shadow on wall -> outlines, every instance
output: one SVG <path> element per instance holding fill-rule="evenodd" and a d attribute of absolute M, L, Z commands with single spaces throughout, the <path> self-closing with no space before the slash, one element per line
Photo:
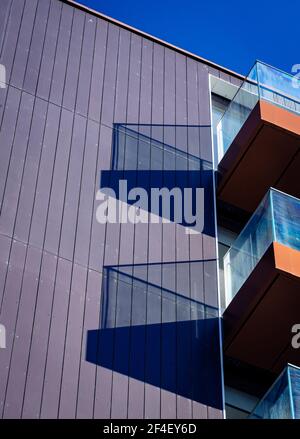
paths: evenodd
<path fill-rule="evenodd" d="M 222 410 L 220 373 L 220 359 L 218 345 L 218 318 L 211 319 L 161 324 L 132 326 L 94 330 L 88 331 L 86 360 L 92 363 L 128 376 L 209 406 Z"/>
<path fill-rule="evenodd" d="M 104 268 L 99 329 L 88 331 L 86 357 L 89 362 L 212 407 L 222 410 L 222 390 L 219 327 L 220 323 L 217 309 L 199 301 L 204 298 L 204 281 L 213 291 L 216 286 L 216 259 L 189 262 L 148 264 Z M 118 188 L 118 180 L 126 175 L 129 185 L 146 188 L 157 187 L 176 187 L 181 184 L 185 187 L 204 187 L 204 234 L 215 237 L 214 221 L 213 170 L 211 160 L 210 126 L 180 126 L 132 125 L 114 124 L 112 143 L 112 153 L 111 172 L 104 170 L 100 177 L 100 186 Z"/>
<path fill-rule="evenodd" d="M 124 178 L 128 181 L 128 190 L 135 185 L 148 190 L 152 187 L 166 187 L 170 189 L 175 187 L 184 188 L 204 188 L 204 226 L 203 233 L 210 236 L 215 237 L 215 228 L 213 176 L 214 171 L 211 159 L 211 149 L 210 126 L 162 125 L 152 125 L 122 124 L 114 124 L 112 136 L 112 149 L 111 170 L 102 171 L 100 178 L 100 187 L 111 187 L 118 194 L 118 180 Z M 196 213 L 195 208 L 192 209 Z"/>
<path fill-rule="evenodd" d="M 137 201 L 144 211 L 154 214 L 157 218 L 157 222 L 165 219 L 171 222 L 177 223 L 185 227 L 192 227 L 195 232 L 201 233 L 215 238 L 213 194 L 213 170 L 160 171 L 154 170 L 150 171 L 138 170 L 114 171 L 102 170 L 100 176 L 100 184 L 99 189 L 111 196 L 117 200 L 126 203 L 127 206 L 136 205 Z M 128 198 L 129 192 L 137 187 L 142 189 L 146 195 L 146 199 L 136 194 L 132 199 Z M 156 201 L 158 196 L 152 194 L 154 188 L 154 192 L 163 188 L 171 192 L 164 195 L 159 198 L 160 202 Z M 175 195 L 169 196 L 176 187 L 177 193 L 179 190 L 179 200 Z M 125 187 L 121 190 L 120 182 L 124 183 L 125 180 Z M 200 188 L 201 194 L 195 195 Z M 149 221 L 148 215 L 144 221 Z"/>
<path fill-rule="evenodd" d="M 222 410 L 222 402 L 219 327 L 220 322 L 215 309 L 177 293 L 142 280 L 146 267 L 134 267 L 135 270 L 143 269 L 140 280 L 138 272 L 132 278 L 127 274 L 111 268 L 107 268 L 102 291 L 102 303 L 100 329 L 88 331 L 87 340 L 86 360 L 92 363 L 193 400 L 212 407 Z M 190 270 L 190 264 L 184 264 L 184 270 Z M 174 264 L 170 264 L 170 274 L 173 269 Z"/>

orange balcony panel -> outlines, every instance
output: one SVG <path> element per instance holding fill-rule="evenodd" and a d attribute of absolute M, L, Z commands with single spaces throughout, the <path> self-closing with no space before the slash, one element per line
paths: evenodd
<path fill-rule="evenodd" d="M 224 349 L 226 355 L 257 367 L 277 373 L 283 369 L 287 362 L 300 366 L 300 349 L 294 349 L 290 343 L 294 334 L 291 331 L 293 325 L 300 322 L 300 252 L 277 242 L 273 242 L 224 312 Z"/>
<path fill-rule="evenodd" d="M 295 196 L 300 198 L 300 181 L 299 177 L 300 163 L 300 116 L 285 109 L 260 99 L 254 108 L 219 164 L 220 178 L 217 191 L 219 199 L 234 206 L 249 212 L 253 212 L 269 188 L 274 187 Z"/>

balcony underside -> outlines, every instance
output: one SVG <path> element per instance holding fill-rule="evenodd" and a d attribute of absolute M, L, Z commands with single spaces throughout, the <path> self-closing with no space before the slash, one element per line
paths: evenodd
<path fill-rule="evenodd" d="M 300 180 L 299 176 L 300 162 L 300 117 L 296 114 L 260 99 L 253 110 L 219 164 L 220 176 L 217 193 L 220 200 L 248 212 L 253 212 L 269 188 L 273 187 L 300 198 Z"/>
<path fill-rule="evenodd" d="M 273 242 L 224 312 L 224 349 L 226 355 L 254 366 L 276 373 L 280 372 L 288 362 L 300 366 L 300 349 L 294 349 L 291 345 L 292 334 L 291 329 L 294 324 L 300 323 L 300 252 L 284 245 Z"/>

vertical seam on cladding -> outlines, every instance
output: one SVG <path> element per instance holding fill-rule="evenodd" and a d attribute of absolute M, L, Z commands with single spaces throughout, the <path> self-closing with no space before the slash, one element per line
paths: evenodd
<path fill-rule="evenodd" d="M 81 364 L 82 352 L 84 332 L 84 325 L 86 306 L 87 295 L 88 285 L 88 277 L 89 269 L 90 268 L 86 267 L 86 278 L 85 285 L 84 302 L 82 318 L 81 343 L 80 344 L 79 366 L 78 373 L 76 398 L 75 409 L 75 418 L 77 418 L 78 403 L 79 391 L 80 378 Z M 77 216 L 76 221 L 75 236 L 73 254 L 73 262 L 75 265 L 75 256 L 77 237 L 78 224 L 79 220 L 79 216 L 81 197 L 81 192 L 83 172 L 85 160 L 85 156 L 87 145 L 87 136 L 89 124 L 89 121 L 87 117 L 86 124 L 86 129 L 84 142 L 84 148 L 82 166 L 81 172 L 80 187 L 80 191 L 79 195 Z M 97 20 L 95 23 L 94 37 L 93 50 L 93 56 L 90 77 L 89 91 L 88 102 L 88 108 L 89 108 L 91 93 L 92 77 L 94 62 L 95 47 L 96 43 L 97 25 Z"/>
<path fill-rule="evenodd" d="M 98 145 L 97 152 L 96 164 L 95 179 L 95 184 L 97 188 L 98 174 L 98 165 L 100 150 L 101 126 L 102 114 L 103 104 L 104 86 L 105 74 L 107 62 L 107 54 L 109 27 L 107 23 L 106 30 L 105 49 L 103 70 L 102 83 L 101 103 L 99 119 Z M 88 267 L 90 267 L 91 250 L 91 246 L 93 226 L 93 219 L 95 204 L 95 195 L 93 199 L 92 218 L 91 216 L 90 231 L 89 245 L 88 258 Z M 97 373 L 98 369 L 96 364 L 95 367 L 94 391 L 93 404 L 93 419 L 95 416 L 95 405 L 96 397 L 97 377 Z M 99 328 L 100 326 L 100 322 L 101 314 L 99 308 Z M 102 271 L 102 276 L 101 287 L 102 289 L 102 283 L 104 278 L 104 274 Z M 97 359 L 98 357 L 98 337 L 97 339 Z M 97 22 L 97 29 L 100 27 L 99 22 Z M 100 299 L 101 301 L 101 296 Z"/>

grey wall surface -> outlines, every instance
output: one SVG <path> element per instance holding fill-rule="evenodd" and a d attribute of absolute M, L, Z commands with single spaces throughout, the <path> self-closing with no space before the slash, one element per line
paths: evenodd
<path fill-rule="evenodd" d="M 212 162 L 208 73 L 233 82 L 237 80 L 207 65 L 110 22 L 57 0 L 0 0 L 0 63 L 6 67 L 6 86 L 0 89 L 0 322 L 7 327 L 7 349 L 0 349 L 0 413 L 3 418 L 92 418 L 121 417 L 218 418 L 223 416 L 222 408 L 180 392 L 147 380 L 144 375 L 137 377 L 120 369 L 96 362 L 87 361 L 87 333 L 99 329 L 103 266 L 160 263 L 159 269 L 148 269 L 147 279 L 156 278 L 156 283 L 162 283 L 163 264 L 184 261 L 201 261 L 196 270 L 190 269 L 184 276 L 174 269 L 174 281 L 177 286 L 185 279 L 184 295 L 209 307 L 218 308 L 216 238 L 210 234 L 187 235 L 181 226 L 169 225 L 119 224 L 100 225 L 95 218 L 95 195 L 99 185 L 99 172 L 110 168 L 113 124 L 131 124 L 155 126 L 174 126 L 173 130 L 157 129 L 165 142 L 208 162 Z M 179 308 L 175 305 L 164 308 L 160 297 L 160 315 L 151 315 L 150 298 L 144 306 L 144 324 L 182 321 Z M 206 348 L 199 372 L 205 377 L 208 372 L 210 352 Z M 175 131 L 178 125 L 200 127 L 196 136 L 188 134 L 189 130 Z M 134 326 L 134 310 L 131 306 L 127 316 L 127 327 Z M 205 342 L 219 349 L 219 339 L 216 333 Z M 175 358 L 170 367 L 177 371 L 181 359 Z M 112 341 L 118 355 L 116 337 Z M 221 383 L 220 369 L 215 379 Z M 190 313 L 183 320 L 193 320 Z M 180 343 L 178 332 L 174 343 Z M 159 344 L 162 336 L 161 331 L 157 337 Z"/>

